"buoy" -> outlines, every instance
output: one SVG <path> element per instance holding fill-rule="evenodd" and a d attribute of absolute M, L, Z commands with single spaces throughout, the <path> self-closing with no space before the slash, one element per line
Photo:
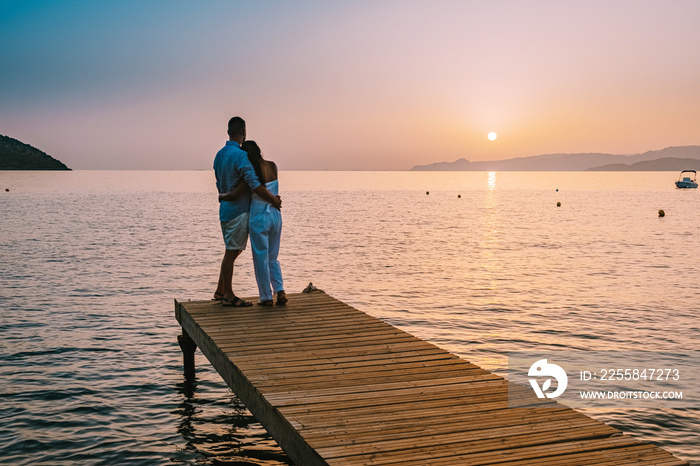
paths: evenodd
<path fill-rule="evenodd" d="M 459 193 L 458 198 L 461 198 L 461 194 L 460 195 Z"/>
<path fill-rule="evenodd" d="M 665 214 L 664 210 L 659 210 L 658 212 L 658 216 L 660 217 L 664 217 L 665 215 Z"/>
<path fill-rule="evenodd" d="M 557 207 L 560 207 L 561 206 L 561 202 L 557 202 Z"/>

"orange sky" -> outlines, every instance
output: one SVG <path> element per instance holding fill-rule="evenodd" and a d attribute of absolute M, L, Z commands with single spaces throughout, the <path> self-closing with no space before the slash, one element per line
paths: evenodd
<path fill-rule="evenodd" d="M 214 155 L 225 140 L 228 117 L 241 114 L 248 122 L 248 133 L 282 169 L 408 169 L 415 165 L 459 159 L 490 160 L 557 152 L 603 152 L 628 154 L 675 145 L 700 144 L 700 27 L 700 1 L 496 1 L 213 2 L 197 5 L 187 3 L 125 2 L 109 5 L 78 1 L 46 6 L 38 2 L 3 2 L 0 11 L 0 64 L 0 132 L 40 148 L 76 169 L 209 169 Z M 490 130 L 499 133 L 495 142 L 486 139 Z"/>

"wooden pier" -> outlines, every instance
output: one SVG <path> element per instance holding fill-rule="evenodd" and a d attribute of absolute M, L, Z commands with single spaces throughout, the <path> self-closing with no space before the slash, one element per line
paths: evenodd
<path fill-rule="evenodd" d="M 508 408 L 508 383 L 498 376 L 320 292 L 292 294 L 286 307 L 229 308 L 213 301 L 175 302 L 175 315 L 184 332 L 180 339 L 187 371 L 192 374 L 196 344 L 239 398 L 298 466 L 328 465 L 349 466 L 374 465 L 558 465 L 688 465 L 660 448 L 636 439 L 567 407 L 554 403 L 526 408 Z"/>

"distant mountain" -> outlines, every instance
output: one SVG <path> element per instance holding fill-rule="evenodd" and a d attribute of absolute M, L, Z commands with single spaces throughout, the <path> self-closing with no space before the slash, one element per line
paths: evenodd
<path fill-rule="evenodd" d="M 443 162 L 426 165 L 417 165 L 411 169 L 415 171 L 581 171 L 593 169 L 598 170 L 601 166 L 616 167 L 602 170 L 653 170 L 648 168 L 639 168 L 636 163 L 665 159 L 687 159 L 700 160 L 700 145 L 689 146 L 669 147 L 664 149 L 632 155 L 620 155 L 600 153 L 547 154 L 527 157 L 522 157 L 497 161 L 483 161 L 471 162 L 466 159 L 462 158 L 454 162 Z M 664 162 L 659 162 L 659 167 L 667 166 L 667 168 L 652 169 L 657 171 L 676 170 L 675 165 L 664 165 Z M 685 167 L 677 170 L 694 169 Z"/>
<path fill-rule="evenodd" d="M 32 146 L 12 138 L 6 136 L 0 135 L 0 170 L 70 170 L 66 165 L 50 156 L 44 152 Z"/>
<path fill-rule="evenodd" d="M 589 171 L 671 171 L 694 170 L 700 171 L 700 159 L 692 158 L 684 158 L 667 157 L 651 160 L 638 162 L 630 165 L 624 164 L 613 164 L 600 166 L 587 169 Z"/>

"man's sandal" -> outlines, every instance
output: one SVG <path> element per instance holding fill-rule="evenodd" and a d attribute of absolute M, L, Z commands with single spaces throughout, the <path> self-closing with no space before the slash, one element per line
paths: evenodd
<path fill-rule="evenodd" d="M 253 303 L 249 302 L 246 301 L 234 295 L 234 296 L 232 300 L 222 299 L 222 306 L 225 307 L 248 307 L 253 305 Z"/>

